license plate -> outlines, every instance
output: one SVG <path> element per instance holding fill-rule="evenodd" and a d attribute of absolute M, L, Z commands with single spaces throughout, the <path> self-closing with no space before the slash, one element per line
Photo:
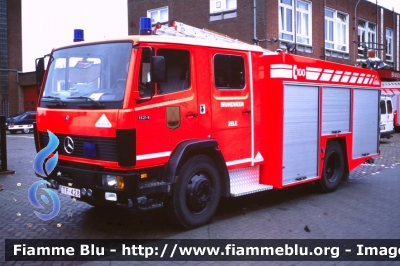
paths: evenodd
<path fill-rule="evenodd" d="M 62 194 L 72 196 L 78 198 L 80 198 L 81 197 L 80 190 L 75 188 L 68 187 L 60 185 L 59 186 L 59 192 Z"/>
<path fill-rule="evenodd" d="M 380 130 L 385 130 L 385 125 L 381 125 L 380 128 Z"/>

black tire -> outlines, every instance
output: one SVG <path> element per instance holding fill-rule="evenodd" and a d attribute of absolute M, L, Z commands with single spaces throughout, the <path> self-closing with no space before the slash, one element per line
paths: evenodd
<path fill-rule="evenodd" d="M 327 192 L 327 193 L 335 191 L 338 187 L 343 177 L 344 173 L 344 158 L 342 149 L 339 143 L 335 141 L 332 141 L 328 143 L 327 149 L 325 154 L 323 170 L 322 177 L 320 180 L 320 184 L 323 192 Z"/>
<path fill-rule="evenodd" d="M 26 134 L 30 133 L 30 129 L 28 128 L 24 128 L 22 131 L 22 133 Z"/>
<path fill-rule="evenodd" d="M 181 169 L 171 197 L 167 200 L 168 211 L 174 222 L 177 222 L 186 228 L 194 228 L 205 224 L 210 221 L 218 206 L 221 194 L 221 183 L 219 177 L 218 172 L 214 163 L 209 157 L 202 155 L 197 155 L 186 162 Z"/>
<path fill-rule="evenodd" d="M 17 130 L 10 130 L 8 131 L 12 134 L 16 134 L 17 132 Z"/>

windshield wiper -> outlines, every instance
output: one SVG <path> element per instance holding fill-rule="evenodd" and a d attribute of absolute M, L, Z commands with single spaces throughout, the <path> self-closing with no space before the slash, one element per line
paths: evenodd
<path fill-rule="evenodd" d="M 75 96 L 73 97 L 67 97 L 67 99 L 87 99 L 85 100 L 92 102 L 90 103 L 94 103 L 100 108 L 104 108 L 104 104 L 101 103 L 92 99 L 92 98 L 85 96 Z M 78 106 L 83 108 L 88 107 L 87 105 L 78 105 Z M 92 105 L 94 104 L 90 105 L 90 107 L 96 107 Z"/>
<path fill-rule="evenodd" d="M 56 105 L 46 105 L 49 107 L 60 107 L 65 106 L 65 103 L 61 101 L 62 100 L 58 97 L 52 96 L 44 96 L 41 98 L 47 98 L 52 99 L 58 102 L 57 103 Z"/>

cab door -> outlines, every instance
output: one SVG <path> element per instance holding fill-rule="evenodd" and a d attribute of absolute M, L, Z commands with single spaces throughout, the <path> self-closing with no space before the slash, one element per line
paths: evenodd
<path fill-rule="evenodd" d="M 389 131 L 393 131 L 393 111 L 391 97 L 382 96 L 380 102 L 380 110 L 381 114 L 380 129 L 381 133 L 384 133 Z"/>
<path fill-rule="evenodd" d="M 250 166 L 252 162 L 252 134 L 251 130 L 252 116 L 252 102 L 251 79 L 249 71 L 249 61 L 247 52 L 237 51 L 230 51 L 214 49 L 210 49 L 210 59 L 212 67 L 212 92 L 211 96 L 212 108 L 212 135 L 217 141 L 222 152 L 228 167 L 243 167 Z"/>
<path fill-rule="evenodd" d="M 179 142 L 184 140 L 197 138 L 198 132 L 198 118 L 197 99 L 195 96 L 195 87 L 193 84 L 195 79 L 193 57 L 193 49 L 190 47 L 171 44 L 169 47 L 163 46 L 152 45 L 152 55 L 145 55 L 150 52 L 150 49 L 144 47 L 142 53 L 140 70 L 138 74 L 138 90 L 141 98 L 137 102 L 135 107 L 137 143 L 137 166 L 160 164 L 166 163 L 170 155 Z M 162 56 L 165 61 L 166 76 L 164 81 L 155 84 L 155 95 L 149 94 L 150 66 L 150 57 L 153 55 Z"/>

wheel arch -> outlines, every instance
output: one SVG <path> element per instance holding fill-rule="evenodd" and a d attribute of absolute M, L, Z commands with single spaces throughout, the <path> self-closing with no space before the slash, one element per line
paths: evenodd
<path fill-rule="evenodd" d="M 230 185 L 229 180 L 229 176 L 225 161 L 223 156 L 221 152 L 218 148 L 218 144 L 216 140 L 212 139 L 195 139 L 191 140 L 187 140 L 180 142 L 172 152 L 164 170 L 163 181 L 167 183 L 172 183 L 176 182 L 175 177 L 179 175 L 180 170 L 187 160 L 196 155 L 204 155 L 209 157 L 214 162 L 218 172 L 220 178 L 221 184 L 221 197 L 228 197 L 230 194 L 229 189 Z"/>
<path fill-rule="evenodd" d="M 347 181 L 349 178 L 350 170 L 349 166 L 349 162 L 346 138 L 345 137 L 342 137 L 338 138 L 332 138 L 327 140 L 326 147 L 328 147 L 329 143 L 335 141 L 338 143 L 339 143 L 341 149 L 342 149 L 344 164 L 344 170 L 342 179 L 343 181 Z"/>
<path fill-rule="evenodd" d="M 346 138 L 344 137 L 341 137 L 337 138 L 329 138 L 327 141 L 326 147 L 328 147 L 330 143 L 335 142 L 337 142 L 340 146 L 341 147 L 344 161 L 344 171 L 342 179 L 343 181 L 347 181 L 349 177 L 350 170 L 349 169 L 349 160 L 348 156 L 349 156 L 347 148 L 346 149 L 347 145 Z"/>

